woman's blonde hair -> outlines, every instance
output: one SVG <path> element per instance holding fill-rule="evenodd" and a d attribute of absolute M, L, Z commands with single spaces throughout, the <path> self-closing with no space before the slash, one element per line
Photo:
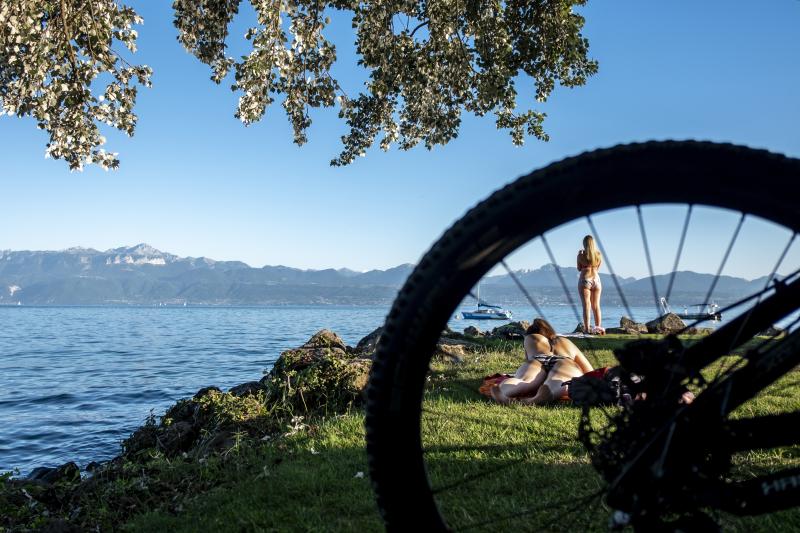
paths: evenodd
<path fill-rule="evenodd" d="M 597 248 L 595 244 L 594 238 L 590 235 L 586 235 L 583 240 L 584 254 L 589 266 L 594 267 L 594 268 L 599 267 L 601 260 L 601 253 Z"/>

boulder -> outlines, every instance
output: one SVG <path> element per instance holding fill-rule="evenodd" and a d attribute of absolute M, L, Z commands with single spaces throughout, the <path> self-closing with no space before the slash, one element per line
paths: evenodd
<path fill-rule="evenodd" d="M 461 363 L 467 354 L 463 345 L 455 344 L 448 344 L 438 343 L 433 356 L 455 363 Z"/>
<path fill-rule="evenodd" d="M 243 383 L 233 387 L 229 390 L 229 393 L 235 396 L 240 397 L 257 394 L 258 392 L 265 391 L 266 387 L 259 381 L 252 381 Z"/>
<path fill-rule="evenodd" d="M 639 334 L 648 333 L 648 329 L 647 325 L 636 322 L 626 316 L 622 316 L 620 320 L 620 328 L 629 334 Z"/>
<path fill-rule="evenodd" d="M 282 402 L 296 411 L 309 412 L 319 411 L 332 412 L 341 412 L 353 404 L 361 403 L 368 376 L 370 364 L 369 359 L 355 356 L 336 333 L 322 329 L 301 347 L 284 351 L 280 356 L 272 369 L 260 382 L 267 388 L 267 403 Z"/>
<path fill-rule="evenodd" d="M 221 388 L 214 386 L 209 386 L 200 389 L 193 397 L 193 399 L 197 400 L 208 394 L 213 393 L 217 393 L 221 392 Z"/>
<path fill-rule="evenodd" d="M 526 321 L 516 321 L 494 328 L 490 335 L 493 338 L 508 340 L 520 340 L 524 337 L 526 330 L 530 327 L 530 323 Z"/>
<path fill-rule="evenodd" d="M 223 452 L 232 448 L 235 446 L 237 437 L 233 431 L 229 430 L 222 430 L 215 433 L 208 438 L 200 442 L 195 454 L 201 457 L 207 456 L 211 454 Z"/>
<path fill-rule="evenodd" d="M 350 388 L 359 391 L 362 393 L 365 391 L 368 383 L 369 374 L 372 364 L 372 360 L 368 358 L 361 358 L 357 357 L 347 361 Z"/>
<path fill-rule="evenodd" d="M 301 348 L 323 348 L 338 349 L 346 352 L 348 348 L 344 341 L 335 332 L 325 329 L 323 329 L 312 336 Z"/>
<path fill-rule="evenodd" d="M 714 333 L 715 329 L 707 327 L 689 327 L 684 333 L 687 335 L 708 335 Z"/>
<path fill-rule="evenodd" d="M 91 473 L 96 471 L 101 468 L 102 468 L 103 464 L 100 462 L 95 461 L 91 461 L 86 465 L 85 469 L 86 471 Z"/>
<path fill-rule="evenodd" d="M 646 324 L 647 330 L 648 333 L 669 334 L 678 332 L 682 330 L 686 327 L 685 323 L 674 313 L 668 313 Z"/>
<path fill-rule="evenodd" d="M 483 332 L 478 328 L 474 326 L 470 326 L 464 329 L 464 335 L 470 337 L 484 337 L 485 333 Z"/>
<path fill-rule="evenodd" d="M 73 482 L 80 481 L 80 468 L 73 462 L 68 462 L 55 468 L 47 467 L 40 467 L 36 468 L 27 476 L 26 480 L 35 481 L 40 481 L 49 484 L 54 484 L 60 482 Z"/>
<path fill-rule="evenodd" d="M 359 341 L 354 349 L 357 353 L 371 356 L 375 351 L 378 342 L 382 332 L 383 328 L 382 326 L 377 328 Z"/>

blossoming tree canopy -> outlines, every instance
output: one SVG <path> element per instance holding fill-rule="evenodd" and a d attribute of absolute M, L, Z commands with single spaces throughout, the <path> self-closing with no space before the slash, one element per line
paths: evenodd
<path fill-rule="evenodd" d="M 248 53 L 238 60 L 228 56 L 229 30 L 242 0 L 174 0 L 173 7 L 179 42 L 193 55 L 211 67 L 212 79 L 219 84 L 233 73 L 233 88 L 241 94 L 235 114 L 245 125 L 260 120 L 269 105 L 279 98 L 294 131 L 294 143 L 306 143 L 311 108 L 335 107 L 348 128 L 339 154 L 330 164 L 347 165 L 377 142 L 384 150 L 395 144 L 406 151 L 422 142 L 427 148 L 445 144 L 458 135 L 462 111 L 478 115 L 494 114 L 497 128 L 509 130 L 513 144 L 521 145 L 527 135 L 547 141 L 542 111 L 517 108 L 518 89 L 544 103 L 557 84 L 568 87 L 581 86 L 597 69 L 597 63 L 588 57 L 588 42 L 581 33 L 585 20 L 572 9 L 587 0 L 249 0 L 257 16 L 243 37 L 248 41 Z M 133 135 L 137 118 L 134 112 L 138 85 L 150 86 L 151 68 L 126 61 L 136 49 L 137 31 L 132 27 L 143 22 L 134 10 L 114 0 L 17 0 L 0 3 L 0 102 L 3 114 L 33 117 L 50 136 L 46 155 L 65 160 L 72 169 L 81 169 L 87 162 L 114 169 L 119 163 L 116 154 L 104 151 L 100 122 Z M 324 36 L 333 13 L 351 18 L 358 61 L 367 73 L 363 91 L 349 96 L 332 72 L 337 56 L 335 45 Z M 99 90 L 92 84 L 100 77 L 105 87 Z"/>
<path fill-rule="evenodd" d="M 39 128 L 50 133 L 45 155 L 66 160 L 71 169 L 81 169 L 85 163 L 95 163 L 105 168 L 116 168 L 119 163 L 116 155 L 101 148 L 105 141 L 97 125 L 104 123 L 132 135 L 138 118 L 134 113 L 138 85 L 149 86 L 151 71 L 148 67 L 129 64 L 115 48 L 121 46 L 133 52 L 136 48 L 137 32 L 131 27 L 142 22 L 134 11 L 111 0 L 15 0 L 0 2 L 0 102 L 3 114 L 34 117 Z M 104 89 L 98 91 L 91 86 L 103 74 L 110 75 Z"/>

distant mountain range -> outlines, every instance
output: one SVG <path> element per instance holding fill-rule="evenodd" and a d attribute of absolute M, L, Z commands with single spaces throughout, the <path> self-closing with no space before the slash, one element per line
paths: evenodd
<path fill-rule="evenodd" d="M 217 261 L 207 258 L 184 258 L 160 251 L 146 244 L 103 251 L 84 248 L 72 248 L 61 251 L 0 251 L 0 305 L 197 305 L 342 304 L 346 305 L 389 304 L 415 265 L 405 264 L 389 269 L 360 272 L 344 269 L 305 270 L 281 266 L 251 267 L 240 261 Z M 540 303 L 564 303 L 566 299 L 558 274 L 559 269 L 569 290 L 574 292 L 578 275 L 576 268 L 545 265 L 537 269 L 516 271 L 515 275 Z M 714 275 L 682 271 L 676 274 L 672 300 L 685 304 L 695 303 L 706 294 Z M 486 277 L 481 284 L 481 298 L 508 305 L 525 303 L 525 298 L 509 274 Z M 766 278 L 751 280 L 722 276 L 713 295 L 721 303 L 755 292 L 763 287 Z M 652 304 L 651 279 L 617 278 L 630 304 Z M 617 298 L 615 286 L 610 276 L 600 274 L 604 285 L 604 302 Z M 660 295 L 666 291 L 669 275 L 654 276 Z"/>

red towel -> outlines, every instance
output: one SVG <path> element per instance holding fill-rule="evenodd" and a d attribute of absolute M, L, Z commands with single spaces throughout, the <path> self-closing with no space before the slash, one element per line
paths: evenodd
<path fill-rule="evenodd" d="M 484 377 L 481 385 L 479 388 L 479 392 L 483 395 L 491 399 L 492 399 L 491 393 L 491 389 L 494 385 L 498 385 L 507 379 L 513 377 L 513 375 L 496 373 L 492 375 Z"/>

